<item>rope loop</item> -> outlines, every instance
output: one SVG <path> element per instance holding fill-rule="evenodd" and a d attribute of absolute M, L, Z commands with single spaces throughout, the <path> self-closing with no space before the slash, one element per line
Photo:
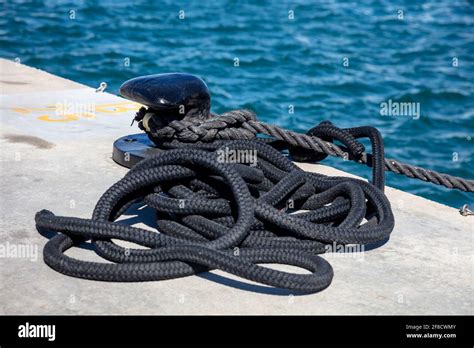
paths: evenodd
<path fill-rule="evenodd" d="M 45 209 L 37 213 L 35 219 L 38 230 L 47 229 L 57 233 L 46 245 L 43 252 L 45 263 L 57 271 L 70 276 L 95 280 L 129 282 L 178 278 L 214 269 L 219 269 L 246 279 L 277 288 L 306 293 L 318 292 L 329 286 L 333 277 L 333 270 L 328 262 L 317 254 L 340 251 L 350 244 L 364 245 L 386 241 L 395 225 L 389 202 L 383 192 L 367 182 L 350 178 L 330 177 L 304 171 L 262 140 L 245 140 L 215 141 L 207 144 L 199 143 L 165 151 L 141 161 L 104 193 L 97 203 L 91 219 L 57 216 Z M 126 225 L 117 221 L 131 206 L 152 208 L 157 216 L 154 231 Z M 66 255 L 65 251 L 89 239 L 97 254 L 109 262 L 93 262 L 76 259 Z M 289 265 L 307 269 L 307 273 L 293 273 L 266 267 L 266 263 Z M 116 243 L 117 239 L 138 244 L 141 248 L 125 248 Z"/>
<path fill-rule="evenodd" d="M 467 192 L 474 192 L 474 180 L 466 179 L 422 168 L 390 159 L 384 159 L 383 137 L 376 128 L 367 126 L 343 129 L 337 127 L 328 121 L 324 121 L 311 129 L 305 134 L 298 133 L 259 121 L 254 113 L 248 110 L 233 110 L 219 116 L 214 114 L 209 118 L 204 120 L 198 119 L 174 120 L 163 126 L 146 129 L 141 125 L 142 121 L 139 116 L 144 113 L 140 110 L 135 119 L 139 122 L 139 127 L 146 131 L 151 140 L 159 146 L 176 140 L 183 143 L 211 142 L 217 140 L 255 139 L 259 134 L 270 137 L 278 141 L 279 149 L 288 149 L 293 159 L 297 161 L 308 162 L 320 162 L 329 155 L 353 161 L 374 168 L 372 182 L 382 189 L 384 180 L 384 171 L 390 171 L 411 178 L 444 186 L 450 189 L 456 189 Z M 372 146 L 372 153 L 367 153 L 363 144 L 357 140 L 361 138 L 369 138 Z M 155 124 L 162 125 L 162 121 Z"/>

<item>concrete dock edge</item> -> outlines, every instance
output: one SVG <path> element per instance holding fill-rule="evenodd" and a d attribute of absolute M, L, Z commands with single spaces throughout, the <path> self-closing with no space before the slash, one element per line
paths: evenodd
<path fill-rule="evenodd" d="M 105 190 L 126 173 L 126 169 L 115 164 L 111 158 L 112 144 L 117 137 L 136 132 L 136 128 L 130 128 L 130 122 L 139 105 L 105 92 L 98 93 L 93 88 L 0 58 L 0 117 L 2 126 L 0 130 L 0 197 L 0 314 L 275 314 L 384 314 L 473 315 L 474 217 L 462 217 L 456 209 L 389 187 L 386 191 L 395 215 L 396 225 L 389 242 L 382 247 L 355 256 L 325 255 L 335 270 L 334 280 L 329 288 L 317 294 L 298 296 L 243 280 L 220 271 L 168 281 L 137 283 L 114 283 L 90 281 L 68 277 L 52 270 L 42 261 L 42 251 L 47 239 L 36 231 L 34 214 L 41 209 L 48 209 L 59 215 L 90 217 L 96 201 Z M 324 165 L 299 164 L 303 169 L 329 175 L 351 175 Z M 89 260 L 99 259 L 92 251 L 84 249 L 74 249 L 69 255 Z M 94 106 L 95 112 L 57 112 L 57 105 L 81 111 L 83 106 Z"/>

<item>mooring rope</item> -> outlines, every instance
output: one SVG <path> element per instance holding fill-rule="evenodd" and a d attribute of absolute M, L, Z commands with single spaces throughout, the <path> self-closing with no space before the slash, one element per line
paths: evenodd
<path fill-rule="evenodd" d="M 138 113 L 135 120 L 139 121 L 140 128 L 146 131 L 152 140 L 158 144 L 169 141 L 175 140 L 188 143 L 205 142 L 217 140 L 254 139 L 259 133 L 284 142 L 289 147 L 296 160 L 300 159 L 317 158 L 322 159 L 321 154 L 344 158 L 373 167 L 374 163 L 373 155 L 365 152 L 363 145 L 359 143 L 363 151 L 355 152 L 347 143 L 343 142 L 344 146 L 339 146 L 333 143 L 333 140 L 345 140 L 339 136 L 341 131 L 355 138 L 368 136 L 367 132 L 371 133 L 377 141 L 381 141 L 381 137 L 377 136 L 378 132 L 374 127 L 362 127 L 342 129 L 323 123 L 304 134 L 295 132 L 273 125 L 258 121 L 254 113 L 248 110 L 236 110 L 225 113 L 219 116 L 212 114 L 210 118 L 204 120 L 198 119 L 173 120 L 167 124 L 158 126 L 154 124 L 153 111 L 142 108 Z M 412 178 L 467 192 L 474 192 L 474 180 L 466 179 L 415 166 L 391 159 L 384 159 L 380 170 L 389 171 Z M 372 142 L 372 151 L 380 151 L 380 146 Z"/>
<path fill-rule="evenodd" d="M 45 262 L 56 271 L 75 277 L 106 281 L 149 281 L 182 277 L 213 269 L 219 269 L 246 279 L 274 287 L 311 293 L 319 291 L 329 286 L 333 277 L 332 266 L 318 254 L 337 251 L 336 246 L 363 245 L 382 242 L 388 239 L 394 226 L 394 220 L 389 201 L 384 194 L 384 171 L 374 172 L 374 184 L 348 177 L 331 177 L 304 171 L 263 140 L 217 140 L 207 143 L 196 143 L 190 146 L 183 142 L 169 142 L 166 146 L 176 148 L 163 151 L 138 163 L 126 175 L 103 194 L 96 205 L 91 219 L 55 216 L 52 212 L 45 210 L 38 212 L 35 218 L 38 229 L 58 232 L 47 242 L 43 253 Z M 129 226 L 116 220 L 133 204 L 147 206 L 155 211 L 157 222 L 153 230 Z M 112 263 L 84 261 L 65 255 L 66 250 L 89 239 L 94 244 L 96 253 Z M 335 131 L 329 124 L 323 124 L 316 132 L 339 137 L 355 152 L 363 150 L 353 138 L 368 132 Z M 295 266 L 310 271 L 305 273 L 293 273 L 262 266 L 262 264 L 279 264 Z M 137 243 L 141 248 L 124 248 L 110 239 Z M 383 144 L 375 144 L 382 151 L 374 153 L 374 163 L 383 163 Z M 242 128 L 253 134 L 251 124 L 247 120 Z M 225 120 L 236 120 L 235 114 Z M 171 124 L 167 131 L 176 131 Z M 285 138 L 288 133 L 283 132 L 280 137 Z M 310 137 L 311 142 L 317 144 L 317 140 Z"/>
<path fill-rule="evenodd" d="M 317 292 L 329 286 L 333 277 L 333 270 L 329 263 L 317 254 L 337 251 L 346 246 L 380 245 L 389 238 L 394 226 L 394 220 L 389 201 L 384 194 L 385 170 L 463 191 L 474 192 L 474 182 L 385 158 L 382 135 L 374 127 L 338 128 L 326 120 L 303 134 L 258 121 L 252 112 L 245 110 L 232 111 L 219 116 L 209 113 L 204 117 L 178 118 L 174 116 L 162 117 L 151 109 L 141 108 L 135 118 L 141 128 L 163 151 L 141 161 L 101 196 L 90 219 L 57 216 L 46 210 L 39 211 L 35 217 L 38 230 L 47 229 L 58 233 L 46 243 L 43 254 L 45 262 L 56 271 L 75 277 L 106 281 L 145 281 L 178 278 L 214 269 L 218 269 L 255 282 L 292 291 Z M 330 155 L 363 163 L 372 168 L 371 182 L 344 177 L 331 177 L 303 171 L 281 152 L 288 149 L 292 160 L 317 162 Z M 133 205 L 147 207 L 155 211 L 156 223 L 151 230 L 126 225 L 117 220 Z M 84 261 L 65 255 L 66 250 L 90 240 L 97 254 L 112 263 Z M 310 271 L 305 273 L 293 273 L 262 266 L 269 263 L 296 266 Z M 136 243 L 140 248 L 124 248 L 111 239 Z M 370 139 L 372 153 L 367 153 L 359 138 Z"/>

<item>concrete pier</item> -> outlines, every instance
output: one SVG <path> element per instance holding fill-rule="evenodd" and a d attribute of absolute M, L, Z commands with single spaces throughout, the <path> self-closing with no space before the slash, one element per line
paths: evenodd
<path fill-rule="evenodd" d="M 36 231 L 34 214 L 41 209 L 48 209 L 59 215 L 90 217 L 95 203 L 102 193 L 128 171 L 111 160 L 112 143 L 116 138 L 137 131 L 129 125 L 139 105 L 105 92 L 97 92 L 92 88 L 8 60 L 0 60 L 0 107 L 1 112 L 0 157 L 0 314 L 305 314 L 473 314 L 473 248 L 474 216 L 462 217 L 456 209 L 392 188 L 386 188 L 395 215 L 396 225 L 389 242 L 380 248 L 357 255 L 325 255 L 333 267 L 335 275 L 331 287 L 317 294 L 297 296 L 288 292 L 259 285 L 219 271 L 173 280 L 139 283 L 109 283 L 72 278 L 53 271 L 42 261 L 42 251 L 47 239 Z M 351 175 L 323 165 L 301 164 L 304 169 L 331 175 Z M 69 250 L 69 255 L 89 260 L 99 260 L 93 251 L 84 249 Z M 283 270 L 291 267 L 277 266 Z"/>

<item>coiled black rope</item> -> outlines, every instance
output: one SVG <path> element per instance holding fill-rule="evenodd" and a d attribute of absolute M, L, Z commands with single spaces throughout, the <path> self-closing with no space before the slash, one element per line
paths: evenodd
<path fill-rule="evenodd" d="M 75 277 L 106 281 L 148 281 L 182 277 L 213 269 L 219 269 L 249 280 L 275 287 L 312 293 L 327 288 L 333 277 L 333 269 L 319 254 L 329 251 L 328 246 L 357 244 L 364 245 L 387 240 L 395 224 L 389 202 L 384 194 L 383 171 L 374 171 L 374 184 L 346 177 L 331 177 L 303 171 L 264 140 L 220 140 L 192 145 L 174 141 L 164 144 L 170 149 L 140 162 L 103 194 L 96 205 L 91 219 L 55 216 L 51 211 L 43 210 L 37 213 L 35 219 L 38 228 L 59 233 L 48 241 L 43 252 L 45 262 L 56 271 Z M 156 231 L 129 226 L 116 221 L 133 204 L 145 205 L 154 209 L 157 217 Z M 325 132 L 328 139 L 339 139 L 356 153 L 362 149 L 355 138 L 366 135 L 377 142 L 377 135 L 360 130 L 338 132 L 328 123 L 315 131 Z M 97 254 L 112 263 L 82 261 L 65 255 L 65 250 L 91 239 Z M 261 265 L 269 263 L 291 265 L 306 269 L 309 273 L 289 273 Z M 130 249 L 115 244 L 111 239 L 133 242 L 143 247 Z M 383 163 L 383 147 L 380 143 L 379 152 L 374 153 L 375 163 Z M 236 160 L 228 155 L 244 154 L 248 161 Z"/>
<path fill-rule="evenodd" d="M 192 143 L 213 141 L 217 139 L 227 140 L 234 139 L 253 139 L 259 134 L 264 134 L 278 140 L 291 149 L 295 159 L 310 158 L 314 160 L 321 159 L 329 155 L 351 160 L 373 167 L 377 157 L 376 151 L 380 152 L 381 148 L 378 144 L 381 139 L 379 132 L 374 127 L 362 127 L 341 129 L 324 122 L 304 134 L 297 133 L 277 126 L 258 121 L 254 113 L 248 110 L 236 110 L 225 113 L 219 116 L 210 113 L 208 119 L 190 118 L 170 120 L 165 126 L 160 122 L 159 127 L 153 116 L 154 110 L 142 107 L 135 118 L 139 123 L 139 127 L 147 133 L 152 141 L 158 144 L 174 141 Z M 467 192 L 474 192 L 474 180 L 465 179 L 415 166 L 391 159 L 383 159 L 382 164 L 376 171 L 389 171 L 412 178 Z M 366 153 L 362 144 L 357 145 L 353 140 L 360 137 L 370 137 L 372 144 L 373 154 Z M 334 139 L 342 142 L 345 146 L 339 146 L 333 143 Z M 347 134 L 343 137 L 339 137 L 342 131 Z M 161 116 L 155 118 L 161 120 Z M 348 138 L 349 133 L 352 139 Z M 143 122 L 145 117 L 147 122 Z"/>

